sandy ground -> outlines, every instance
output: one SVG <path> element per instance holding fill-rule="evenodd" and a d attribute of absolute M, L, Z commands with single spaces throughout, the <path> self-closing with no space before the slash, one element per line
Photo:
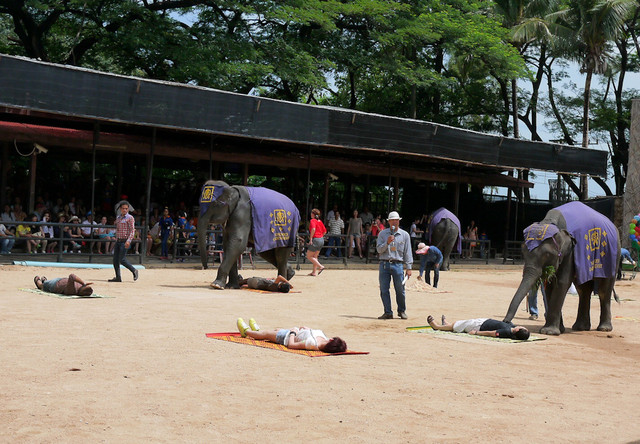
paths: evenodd
<path fill-rule="evenodd" d="M 439 292 L 421 290 L 408 281 L 408 320 L 376 320 L 382 312 L 376 270 L 327 269 L 320 277 L 309 277 L 303 268 L 293 280 L 297 294 L 263 294 L 241 290 L 216 291 L 208 288 L 216 270 L 158 268 L 144 270 L 135 284 L 125 271 L 126 283 L 108 283 L 112 270 L 78 270 L 77 274 L 95 283 L 96 291 L 113 298 L 65 300 L 18 290 L 32 285 L 33 275 L 64 276 L 70 269 L 0 266 L 0 440 L 4 442 L 208 442 L 386 442 L 602 442 L 623 443 L 640 439 L 638 365 L 640 361 L 640 279 L 619 282 L 617 289 L 623 303 L 613 305 L 614 323 L 614 332 L 570 332 L 538 342 L 508 344 L 465 337 L 450 338 L 406 331 L 404 327 L 424 325 L 426 316 L 446 314 L 449 320 L 474 317 L 503 318 L 522 271 L 517 267 L 442 272 Z M 352 350 L 371 352 L 367 355 L 312 358 L 205 338 L 207 332 L 235 331 L 236 317 L 255 317 L 264 328 L 306 324 L 344 338 Z M 566 326 L 573 325 L 578 297 L 568 295 L 564 309 Z M 514 321 L 537 331 L 544 322 L 530 321 L 522 306 Z M 243 270 L 245 275 L 273 276 L 272 270 Z M 600 312 L 595 298 L 591 310 L 593 328 Z"/>

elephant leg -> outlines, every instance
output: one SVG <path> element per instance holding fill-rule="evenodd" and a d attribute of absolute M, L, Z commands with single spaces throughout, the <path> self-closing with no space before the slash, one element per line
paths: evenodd
<path fill-rule="evenodd" d="M 293 248 L 286 248 L 278 248 L 270 250 L 260 253 L 261 257 L 278 269 L 278 275 L 285 277 L 288 281 L 295 275 L 295 271 L 288 265 L 288 260 Z"/>
<path fill-rule="evenodd" d="M 540 333 L 550 335 L 558 335 L 564 332 L 565 328 L 564 327 L 562 315 L 562 308 L 566 294 L 571 283 L 571 281 L 567 279 L 562 280 L 558 278 L 554 282 L 547 284 L 547 297 L 548 309 L 545 318 L 545 324 L 540 331 Z"/>
<path fill-rule="evenodd" d="M 248 239 L 248 229 L 246 233 L 239 235 L 229 232 L 224 232 L 223 247 L 223 260 L 219 267 L 216 279 L 210 286 L 216 289 L 224 289 L 227 283 L 227 279 L 230 278 L 229 283 L 232 288 L 239 288 L 238 280 L 237 261 L 240 255 L 246 247 Z"/>
<path fill-rule="evenodd" d="M 578 292 L 579 302 L 577 316 L 576 320 L 572 327 L 572 330 L 579 331 L 590 331 L 590 310 L 591 296 L 594 286 L 594 281 L 588 281 L 580 285 L 575 285 Z"/>
<path fill-rule="evenodd" d="M 600 321 L 597 330 L 600 331 L 613 331 L 611 312 L 611 298 L 615 282 L 615 278 L 605 278 L 599 280 L 598 284 L 599 286 L 598 293 L 600 301 Z"/>

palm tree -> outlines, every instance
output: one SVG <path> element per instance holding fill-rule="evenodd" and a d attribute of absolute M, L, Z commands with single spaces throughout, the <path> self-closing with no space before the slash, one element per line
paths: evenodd
<path fill-rule="evenodd" d="M 581 72 L 586 74 L 584 90 L 582 147 L 588 148 L 589 142 L 589 115 L 592 78 L 594 74 L 603 74 L 607 68 L 611 46 L 611 42 L 623 32 L 623 24 L 637 4 L 637 0 L 570 0 L 565 8 L 551 15 L 554 19 L 553 33 L 557 37 L 556 41 L 557 47 L 563 49 L 567 57 L 580 63 Z M 581 178 L 581 192 L 583 201 L 588 197 L 587 176 Z"/>

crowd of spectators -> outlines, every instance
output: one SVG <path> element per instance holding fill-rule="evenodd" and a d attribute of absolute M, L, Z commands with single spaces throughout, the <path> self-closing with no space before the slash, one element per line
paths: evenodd
<path fill-rule="evenodd" d="M 3 204 L 0 216 L 0 254 L 11 254 L 15 248 L 29 254 L 56 253 L 60 252 L 68 254 L 86 253 L 107 255 L 112 254 L 115 243 L 115 213 L 107 205 L 102 205 L 98 214 L 87 208 L 82 200 L 70 197 L 67 204 L 61 197 L 49 202 L 39 195 L 36 199 L 33 213 L 29 214 L 25 213 L 21 199 L 17 198 L 11 203 Z M 176 210 L 172 213 L 169 207 L 161 207 L 153 203 L 147 230 L 147 239 L 146 254 L 150 256 L 156 255 L 168 260 L 175 237 L 180 238 L 180 256 L 192 255 L 195 233 L 188 231 L 195 228 L 197 220 L 183 203 L 175 205 Z M 146 222 L 141 210 L 136 207 L 132 212 L 136 221 L 136 232 L 131 248 L 131 253 L 140 254 L 142 230 Z"/>

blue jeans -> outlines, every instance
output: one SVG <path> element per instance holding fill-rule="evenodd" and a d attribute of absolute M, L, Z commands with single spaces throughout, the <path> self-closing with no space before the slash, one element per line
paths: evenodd
<path fill-rule="evenodd" d="M 15 238 L 3 238 L 1 239 L 0 240 L 0 252 L 3 254 L 9 254 L 15 242 Z"/>
<path fill-rule="evenodd" d="M 531 315 L 538 315 L 539 313 L 537 303 L 537 290 L 531 289 L 528 296 L 529 311 Z M 547 309 L 547 303 L 545 291 L 543 286 L 541 284 L 540 289 L 543 296 L 543 301 L 545 308 L 545 313 Z"/>
<path fill-rule="evenodd" d="M 341 248 L 341 237 L 339 236 L 330 236 L 328 241 L 327 248 L 325 255 L 326 258 L 329 258 L 333 249 L 333 248 L 330 247 L 336 246 L 337 253 L 337 257 L 341 258 L 342 257 Z"/>
<path fill-rule="evenodd" d="M 434 272 L 434 282 L 433 287 L 437 288 L 438 283 L 439 279 L 439 269 L 441 264 L 437 264 L 431 261 L 427 261 L 428 255 L 421 255 L 420 262 L 420 275 L 421 277 L 426 270 L 425 279 L 425 283 L 431 285 L 430 278 L 430 272 L 433 268 Z"/>
<path fill-rule="evenodd" d="M 117 241 L 114 248 L 113 253 L 113 263 L 116 275 L 117 278 L 121 278 L 120 269 L 120 263 L 133 273 L 135 272 L 135 268 L 127 261 L 126 257 L 126 253 L 129 248 L 125 247 L 125 241 Z"/>
<path fill-rule="evenodd" d="M 380 294 L 383 304 L 385 314 L 393 314 L 390 296 L 390 285 L 392 278 L 396 295 L 396 300 L 398 308 L 398 313 L 406 312 L 405 297 L 405 291 L 403 283 L 403 263 L 392 263 L 385 261 L 380 261 L 379 266 L 379 276 Z"/>
<path fill-rule="evenodd" d="M 168 257 L 168 241 L 170 233 L 170 231 L 166 231 L 161 233 L 161 256 L 164 257 Z"/>

